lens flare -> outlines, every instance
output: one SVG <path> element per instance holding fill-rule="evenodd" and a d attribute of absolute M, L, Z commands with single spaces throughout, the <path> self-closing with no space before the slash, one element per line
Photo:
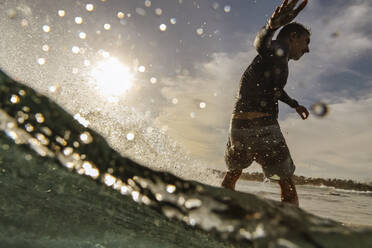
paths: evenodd
<path fill-rule="evenodd" d="M 97 87 L 101 93 L 107 97 L 117 97 L 121 95 L 127 91 L 132 87 L 133 83 L 133 75 L 128 67 L 124 66 L 118 59 L 111 57 L 107 59 L 98 63 L 96 67 L 92 70 L 91 74 L 96 82 Z"/>

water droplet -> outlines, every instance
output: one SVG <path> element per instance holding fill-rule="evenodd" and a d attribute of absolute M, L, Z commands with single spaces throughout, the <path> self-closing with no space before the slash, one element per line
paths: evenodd
<path fill-rule="evenodd" d="M 51 31 L 51 30 L 50 26 L 46 25 L 45 25 L 42 27 L 43 31 L 47 33 Z"/>
<path fill-rule="evenodd" d="M 88 176 L 93 177 L 91 178 L 95 179 L 99 177 L 99 170 L 95 168 L 94 167 L 90 162 L 84 161 L 83 165 L 82 163 L 82 167 L 85 171 L 85 174 Z"/>
<path fill-rule="evenodd" d="M 125 14 L 122 12 L 118 12 L 117 14 L 117 18 L 121 19 L 125 18 Z"/>
<path fill-rule="evenodd" d="M 206 103 L 205 102 L 201 102 L 200 105 L 201 110 L 202 109 L 206 108 Z"/>
<path fill-rule="evenodd" d="M 8 17 L 11 19 L 15 18 L 17 15 L 17 11 L 14 9 L 9 9 L 7 12 Z"/>
<path fill-rule="evenodd" d="M 34 127 L 29 123 L 28 122 L 25 126 L 25 128 L 27 132 L 31 132 L 34 131 Z"/>
<path fill-rule="evenodd" d="M 195 112 L 191 112 L 190 115 L 191 118 L 195 118 L 196 116 Z"/>
<path fill-rule="evenodd" d="M 138 69 L 139 72 L 145 72 L 146 68 L 145 66 L 139 66 Z"/>
<path fill-rule="evenodd" d="M 284 53 L 283 49 L 280 49 L 280 48 L 276 50 L 276 55 L 280 57 L 284 55 Z"/>
<path fill-rule="evenodd" d="M 157 82 L 157 78 L 153 77 L 152 78 L 151 76 L 150 81 L 152 84 L 156 84 Z"/>
<path fill-rule="evenodd" d="M 14 104 L 16 104 L 20 102 L 20 99 L 18 95 L 12 95 L 10 99 L 10 101 Z"/>
<path fill-rule="evenodd" d="M 26 95 L 26 91 L 25 90 L 21 90 L 18 92 L 20 96 L 25 96 Z"/>
<path fill-rule="evenodd" d="M 173 98 L 172 101 L 173 104 L 177 104 L 178 103 L 178 99 L 177 98 Z"/>
<path fill-rule="evenodd" d="M 60 17 L 64 17 L 66 14 L 65 10 L 58 10 L 58 14 Z"/>
<path fill-rule="evenodd" d="M 49 91 L 52 93 L 56 93 L 59 87 L 58 85 L 54 85 L 49 87 Z"/>
<path fill-rule="evenodd" d="M 71 49 L 74 54 L 78 54 L 80 52 L 80 48 L 76 46 L 73 46 L 72 49 Z"/>
<path fill-rule="evenodd" d="M 29 161 L 32 160 L 32 155 L 28 154 L 25 155 L 25 160 Z"/>
<path fill-rule="evenodd" d="M 319 117 L 323 117 L 327 115 L 329 111 L 329 109 L 327 105 L 328 104 L 322 103 L 316 103 L 311 106 L 311 111 L 312 109 L 313 114 Z"/>
<path fill-rule="evenodd" d="M 51 136 L 52 135 L 52 131 L 47 127 L 42 127 L 41 129 L 44 134 L 48 136 Z"/>
<path fill-rule="evenodd" d="M 94 9 L 94 5 L 89 3 L 89 4 L 86 5 L 86 10 L 90 12 L 92 12 Z"/>
<path fill-rule="evenodd" d="M 202 35 L 204 32 L 203 28 L 198 28 L 196 31 L 196 32 L 198 35 Z"/>
<path fill-rule="evenodd" d="M 162 31 L 166 31 L 167 27 L 165 24 L 161 24 L 159 27 L 160 30 Z"/>
<path fill-rule="evenodd" d="M 162 11 L 163 12 L 161 8 L 156 8 L 155 10 L 155 14 L 159 16 L 162 15 Z"/>
<path fill-rule="evenodd" d="M 141 197 L 143 198 L 141 199 L 144 204 L 146 205 L 150 205 L 151 204 L 151 200 L 145 195 Z"/>
<path fill-rule="evenodd" d="M 151 5 L 151 1 L 150 0 L 146 0 L 145 2 L 145 6 L 148 7 L 152 6 Z"/>
<path fill-rule="evenodd" d="M 174 185 L 167 185 L 166 189 L 168 193 L 172 193 L 171 194 L 175 192 L 176 190 L 176 186 Z"/>
<path fill-rule="evenodd" d="M 105 174 L 104 178 L 104 182 L 107 186 L 111 186 L 115 183 L 116 179 L 116 178 L 109 174 Z"/>
<path fill-rule="evenodd" d="M 176 18 L 171 18 L 170 21 L 171 24 L 176 24 L 177 21 Z"/>
<path fill-rule="evenodd" d="M 126 137 L 127 139 L 127 140 L 131 141 L 134 140 L 135 135 L 133 134 L 135 133 L 129 132 Z"/>
<path fill-rule="evenodd" d="M 84 32 L 80 32 L 79 34 L 79 38 L 82 39 L 86 39 L 86 33 Z"/>
<path fill-rule="evenodd" d="M 163 196 L 159 193 L 156 193 L 155 196 L 156 200 L 161 201 L 163 200 Z"/>
<path fill-rule="evenodd" d="M 29 112 L 30 110 L 31 109 L 27 106 L 25 106 L 21 109 L 25 112 Z"/>
<path fill-rule="evenodd" d="M 78 24 L 82 24 L 83 22 L 83 18 L 81 17 L 75 17 L 75 23 Z"/>
<path fill-rule="evenodd" d="M 226 5 L 224 8 L 224 10 L 227 14 L 228 13 L 231 11 L 231 6 L 230 5 Z"/>
<path fill-rule="evenodd" d="M 140 201 L 139 200 L 139 195 L 140 195 L 138 191 L 134 191 L 130 194 L 132 195 L 132 199 L 136 202 Z"/>
<path fill-rule="evenodd" d="M 35 113 L 35 118 L 38 123 L 43 123 L 45 120 L 44 116 L 42 115 L 44 114 L 38 113 L 36 115 Z"/>
<path fill-rule="evenodd" d="M 190 209 L 191 208 L 200 207 L 202 204 L 201 200 L 196 198 L 191 198 L 193 199 L 188 199 L 185 203 L 185 207 Z"/>
<path fill-rule="evenodd" d="M 85 144 L 88 144 L 92 142 L 93 140 L 93 138 L 90 133 L 86 131 L 87 132 L 83 132 L 80 136 L 80 140 Z"/>
<path fill-rule="evenodd" d="M 109 24 L 104 24 L 104 29 L 106 30 L 110 30 L 111 29 L 111 25 Z"/>
<path fill-rule="evenodd" d="M 130 187 L 124 185 L 122 186 L 121 186 L 120 190 L 121 194 L 126 195 L 129 193 L 130 189 Z"/>
<path fill-rule="evenodd" d="M 42 46 L 42 50 L 46 52 L 48 52 L 50 49 L 49 45 L 45 44 Z"/>
<path fill-rule="evenodd" d="M 22 19 L 21 24 L 23 27 L 28 27 L 29 26 L 29 22 L 25 19 Z"/>
<path fill-rule="evenodd" d="M 89 121 L 84 118 L 79 114 L 75 114 L 74 117 L 74 119 L 78 121 L 79 123 L 85 127 L 88 127 L 89 123 L 90 125 Z"/>
<path fill-rule="evenodd" d="M 73 148 L 69 147 L 67 147 L 63 150 L 63 154 L 66 156 L 70 156 L 73 152 Z"/>

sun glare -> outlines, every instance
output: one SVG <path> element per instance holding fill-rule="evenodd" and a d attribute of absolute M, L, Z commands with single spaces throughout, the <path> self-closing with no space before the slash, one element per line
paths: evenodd
<path fill-rule="evenodd" d="M 129 68 L 125 66 L 117 59 L 112 57 L 99 62 L 97 65 L 92 71 L 91 73 L 97 85 L 98 90 L 105 96 L 109 99 L 115 99 L 127 91 L 132 87 L 133 81 L 133 76 Z"/>

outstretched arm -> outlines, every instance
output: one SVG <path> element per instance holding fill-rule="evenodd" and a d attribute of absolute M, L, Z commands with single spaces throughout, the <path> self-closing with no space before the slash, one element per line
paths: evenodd
<path fill-rule="evenodd" d="M 282 4 L 278 7 L 277 7 L 275 11 L 269 19 L 267 24 L 260 30 L 254 42 L 254 45 L 259 54 L 263 56 L 268 56 L 273 54 L 273 50 L 271 46 L 271 41 L 276 30 L 281 27 L 291 22 L 307 4 L 307 0 L 303 0 L 299 6 L 295 9 L 294 9 L 298 1 L 299 0 L 284 0 Z"/>
<path fill-rule="evenodd" d="M 279 93 L 278 91 L 279 99 L 279 100 L 287 104 L 291 107 L 295 109 L 302 119 L 304 120 L 308 118 L 309 114 L 309 113 L 305 106 L 299 105 L 297 101 L 289 97 L 288 94 L 283 90 L 285 89 L 281 89 Z"/>

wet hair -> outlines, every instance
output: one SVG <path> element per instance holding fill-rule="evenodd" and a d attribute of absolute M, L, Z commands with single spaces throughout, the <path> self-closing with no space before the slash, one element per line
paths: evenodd
<path fill-rule="evenodd" d="M 293 22 L 292 23 L 285 25 L 279 32 L 277 39 L 285 39 L 293 32 L 297 33 L 297 37 L 301 36 L 305 34 L 311 34 L 310 29 L 299 23 Z"/>

